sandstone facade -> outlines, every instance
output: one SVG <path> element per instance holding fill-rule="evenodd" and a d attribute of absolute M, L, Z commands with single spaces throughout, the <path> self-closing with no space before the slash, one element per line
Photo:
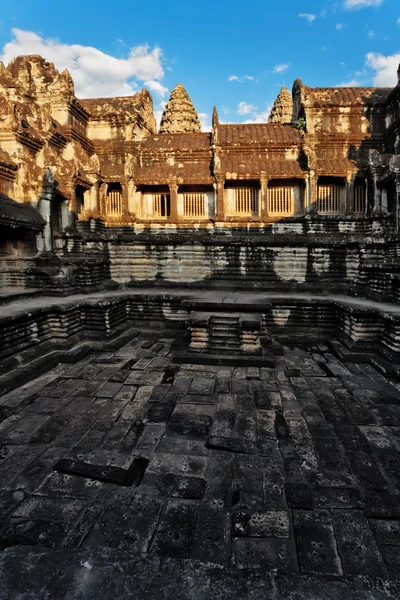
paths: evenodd
<path fill-rule="evenodd" d="M 151 95 L 145 89 L 131 97 L 77 100 L 69 72 L 60 73 L 40 56 L 19 57 L 0 69 L 0 192 L 10 200 L 28 204 L 41 215 L 16 227 L 10 218 L 1 220 L 2 246 L 1 280 L 4 285 L 34 285 L 58 294 L 113 285 L 167 282 L 195 285 L 255 285 L 259 287 L 360 289 L 369 294 L 383 294 L 389 298 L 400 298 L 400 270 L 396 265 L 400 184 L 399 147 L 400 131 L 400 85 L 393 89 L 359 88 L 311 88 L 296 80 L 291 94 L 283 87 L 272 110 L 269 124 L 221 124 L 214 108 L 211 133 L 202 133 L 197 113 L 184 87 L 178 84 L 172 92 L 157 134 Z"/>

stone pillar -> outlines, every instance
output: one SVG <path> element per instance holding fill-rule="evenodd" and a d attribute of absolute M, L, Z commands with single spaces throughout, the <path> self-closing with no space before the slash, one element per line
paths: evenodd
<path fill-rule="evenodd" d="M 121 183 L 122 195 L 122 218 L 124 222 L 130 221 L 129 220 L 129 215 L 128 194 L 128 184 L 126 183 Z"/>
<path fill-rule="evenodd" d="M 222 177 L 217 179 L 217 207 L 218 207 L 216 219 L 222 222 L 225 218 L 225 212 L 224 189 L 224 180 Z"/>
<path fill-rule="evenodd" d="M 395 181 L 396 181 L 395 191 L 396 197 L 396 206 L 395 211 L 396 223 L 395 221 L 396 232 L 400 231 L 399 230 L 400 220 L 400 176 L 397 176 Z"/>
<path fill-rule="evenodd" d="M 37 237 L 37 246 L 39 251 L 49 252 L 53 249 L 51 225 L 51 206 L 54 196 L 54 177 L 50 169 L 47 169 L 43 180 L 43 186 L 38 205 L 38 209 L 46 224 L 41 235 Z"/>
<path fill-rule="evenodd" d="M 378 188 L 377 182 L 378 176 L 374 173 L 373 182 L 374 199 L 373 208 L 373 213 L 378 214 L 382 213 L 381 212 L 382 202 L 382 192 L 380 188 Z"/>
<path fill-rule="evenodd" d="M 346 215 L 350 215 L 354 214 L 354 177 L 352 176 L 348 176 L 346 181 L 346 185 L 345 208 L 345 213 Z"/>
<path fill-rule="evenodd" d="M 69 206 L 69 210 L 73 213 L 76 213 L 77 209 L 76 192 L 76 185 L 73 185 L 71 191 Z"/>
<path fill-rule="evenodd" d="M 98 205 L 99 216 L 105 218 L 106 216 L 106 204 L 107 186 L 108 188 L 107 183 L 103 182 L 99 183 Z"/>
<path fill-rule="evenodd" d="M 317 178 L 314 171 L 310 171 L 308 178 L 306 181 L 306 200 L 305 211 L 307 215 L 310 215 L 317 212 Z"/>
<path fill-rule="evenodd" d="M 136 216 L 136 191 L 137 189 L 132 180 L 128 182 L 128 210 L 132 219 L 135 220 Z"/>
<path fill-rule="evenodd" d="M 260 177 L 260 213 L 261 219 L 266 221 L 268 220 L 269 210 L 268 201 L 269 203 L 268 178 L 266 172 L 261 172 Z"/>
<path fill-rule="evenodd" d="M 176 182 L 172 182 L 169 184 L 170 198 L 170 221 L 174 223 L 178 223 L 178 186 Z"/>

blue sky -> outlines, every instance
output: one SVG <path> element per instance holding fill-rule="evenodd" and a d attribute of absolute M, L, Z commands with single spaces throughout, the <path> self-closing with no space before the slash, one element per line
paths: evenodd
<path fill-rule="evenodd" d="M 88 0 L 80 2 L 57 2 L 46 0 L 3 0 L 0 18 L 0 57 L 5 63 L 18 54 L 39 53 L 62 69 L 68 67 L 74 77 L 78 97 L 93 97 L 131 94 L 145 85 L 152 91 L 156 113 L 159 117 L 169 92 L 178 81 L 186 87 L 200 115 L 205 129 L 209 126 L 213 104 L 217 105 L 221 122 L 266 121 L 269 109 L 283 84 L 290 88 L 298 76 L 309 86 L 362 85 L 394 86 L 397 81 L 396 72 L 400 59 L 400 0 L 290 0 L 274 2 L 254 0 L 244 5 L 237 0 L 226 2 L 204 0 L 200 3 L 155 0 L 151 2 Z"/>

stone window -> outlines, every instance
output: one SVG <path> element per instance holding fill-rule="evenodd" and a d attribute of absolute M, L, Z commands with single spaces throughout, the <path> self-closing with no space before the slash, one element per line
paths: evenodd
<path fill-rule="evenodd" d="M 160 218 L 168 218 L 170 215 L 170 194 L 165 194 L 157 193 L 152 195 L 153 203 L 153 216 Z"/>
<path fill-rule="evenodd" d="M 342 186 L 333 183 L 327 184 L 323 183 L 318 185 L 317 190 L 317 209 L 318 213 L 325 214 L 337 214 L 341 212 L 341 194 Z"/>
<path fill-rule="evenodd" d="M 268 212 L 271 216 L 292 215 L 294 214 L 294 189 L 290 186 L 282 186 L 280 187 L 272 187 L 268 189 Z"/>
<path fill-rule="evenodd" d="M 235 212 L 239 215 L 250 215 L 248 216 L 256 215 L 258 211 L 257 204 L 257 189 L 254 187 L 240 187 L 235 189 Z"/>
<path fill-rule="evenodd" d="M 193 192 L 183 193 L 183 209 L 185 217 L 202 217 L 206 216 L 205 205 L 205 193 Z"/>
<path fill-rule="evenodd" d="M 112 217 L 121 216 L 123 211 L 122 206 L 122 189 L 120 184 L 113 183 L 108 185 L 106 203 L 106 211 L 107 215 Z"/>
<path fill-rule="evenodd" d="M 354 186 L 354 212 L 357 214 L 364 214 L 366 209 L 366 187 L 365 183 L 358 183 L 356 182 Z"/>

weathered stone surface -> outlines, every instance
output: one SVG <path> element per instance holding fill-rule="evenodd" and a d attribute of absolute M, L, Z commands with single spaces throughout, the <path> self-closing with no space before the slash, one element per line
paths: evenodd
<path fill-rule="evenodd" d="M 177 84 L 171 94 L 169 100 L 166 105 L 161 119 L 159 131 L 160 134 L 167 133 L 178 133 L 201 132 L 201 125 L 196 111 L 189 96 L 184 88 L 181 84 Z"/>

